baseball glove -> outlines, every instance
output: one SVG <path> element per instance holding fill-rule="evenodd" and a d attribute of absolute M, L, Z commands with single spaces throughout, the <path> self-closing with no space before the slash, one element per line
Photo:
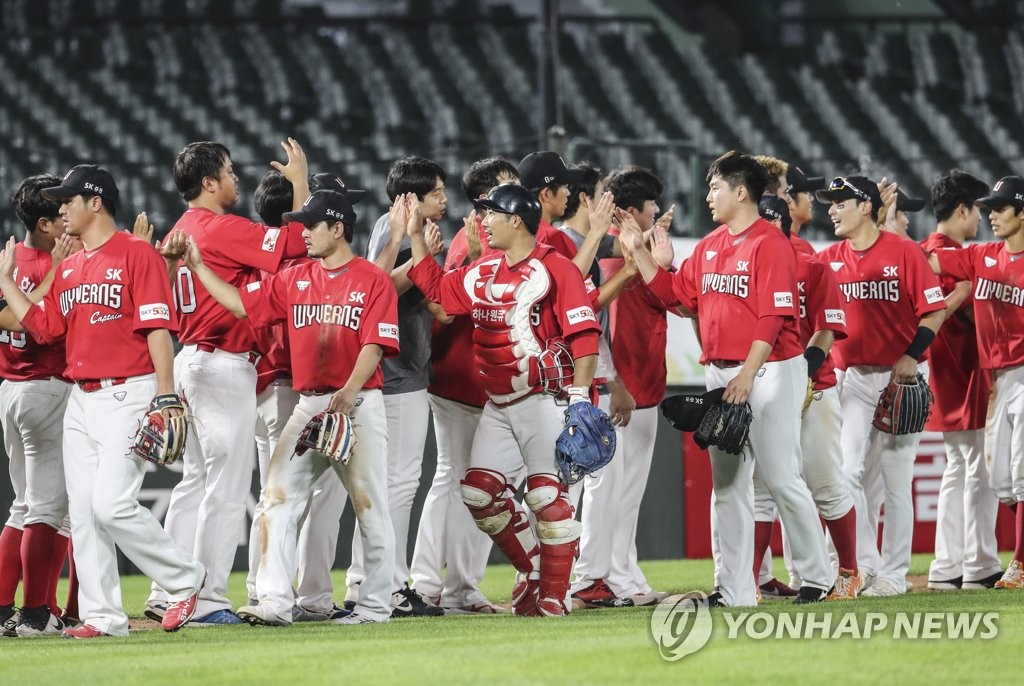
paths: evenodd
<path fill-rule="evenodd" d="M 882 392 L 874 414 L 872 424 L 877 430 L 895 435 L 903 435 L 922 432 L 930 415 L 933 396 L 929 387 L 922 374 L 918 374 L 914 384 L 902 384 L 892 380 Z"/>
<path fill-rule="evenodd" d="M 614 427 L 606 413 L 588 402 L 578 402 L 569 405 L 565 412 L 566 425 L 555 444 L 556 461 L 560 469 L 562 480 L 569 485 L 576 483 L 586 475 L 592 474 L 611 461 L 616 449 L 616 436 Z"/>
<path fill-rule="evenodd" d="M 741 405 L 723 402 L 719 402 L 709 407 L 694 435 L 694 440 L 700 447 L 705 449 L 711 445 L 716 445 L 722 450 L 731 454 L 739 455 L 747 441 L 749 433 L 749 428 L 753 418 L 749 405 L 745 403 Z"/>
<path fill-rule="evenodd" d="M 321 412 L 311 418 L 303 429 L 296 444 L 295 455 L 302 455 L 310 449 L 322 453 L 330 459 L 343 465 L 349 461 L 353 442 L 352 429 L 352 423 L 348 415 L 337 412 Z"/>
<path fill-rule="evenodd" d="M 184 452 L 188 430 L 188 423 L 184 403 L 176 393 L 154 395 L 134 439 L 129 453 L 145 460 L 161 465 L 170 465 L 177 461 Z M 175 408 L 181 412 L 179 416 L 165 417 L 161 411 Z"/>

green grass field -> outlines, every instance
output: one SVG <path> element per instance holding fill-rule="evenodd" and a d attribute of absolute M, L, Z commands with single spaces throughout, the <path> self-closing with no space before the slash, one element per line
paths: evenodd
<path fill-rule="evenodd" d="M 127 639 L 97 639 L 79 642 L 56 639 L 0 639 L 0 670 L 4 684 L 204 684 L 327 684 L 350 682 L 365 684 L 503 684 L 515 681 L 528 684 L 781 683 L 783 679 L 822 683 L 1011 683 L 1019 673 L 1019 651 L 1024 639 L 1024 593 L 1009 591 L 972 591 L 949 594 L 923 591 L 896 598 L 862 599 L 853 604 L 819 604 L 798 610 L 787 602 L 767 601 L 758 610 L 774 614 L 797 611 L 838 614 L 851 607 L 858 613 L 935 612 L 999 612 L 998 636 L 991 640 L 893 639 L 891 627 L 865 640 L 775 639 L 730 638 L 720 610 L 713 611 L 714 630 L 707 647 L 676 662 L 664 662 L 650 633 L 651 608 L 578 611 L 563 620 L 527 619 L 510 616 L 454 616 L 432 619 L 404 619 L 380 625 L 346 626 L 303 624 L 285 628 L 234 627 L 189 629 L 170 635 L 158 630 L 136 631 Z M 654 587 L 679 593 L 710 586 L 712 566 L 707 559 L 642 563 Z M 508 601 L 513 574 L 509 566 L 490 567 L 483 589 L 493 601 Z M 123 578 L 124 599 L 130 614 L 139 617 L 150 585 L 144 577 Z M 232 576 L 232 598 L 243 599 L 244 576 Z M 925 573 L 930 558 L 915 555 L 912 575 Z M 335 578 L 341 588 L 342 573 Z"/>

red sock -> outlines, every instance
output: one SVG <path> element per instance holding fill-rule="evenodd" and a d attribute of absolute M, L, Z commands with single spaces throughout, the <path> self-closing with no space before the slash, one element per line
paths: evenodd
<path fill-rule="evenodd" d="M 76 619 L 80 618 L 78 603 L 78 581 L 73 552 L 73 540 L 69 539 L 68 544 L 69 588 L 67 600 L 65 608 L 64 616 Z"/>
<path fill-rule="evenodd" d="M 23 536 L 23 530 L 10 526 L 5 526 L 0 534 L 0 605 L 13 605 L 18 584 L 21 578 L 21 544 Z"/>
<path fill-rule="evenodd" d="M 851 570 L 855 575 L 858 571 L 856 552 L 856 518 L 855 509 L 851 508 L 847 514 L 837 519 L 828 521 L 827 525 L 837 552 L 840 567 Z"/>
<path fill-rule="evenodd" d="M 1019 502 L 1015 512 L 1015 516 L 1016 541 L 1013 559 L 1024 563 L 1024 507 L 1020 507 Z"/>
<path fill-rule="evenodd" d="M 56 596 L 57 588 L 61 575 L 68 550 L 69 538 L 59 534 L 53 538 L 53 548 L 51 560 L 50 579 L 47 598 L 47 604 L 54 615 L 60 616 L 60 610 Z"/>
<path fill-rule="evenodd" d="M 760 571 L 765 554 L 770 544 L 772 534 L 773 522 L 765 522 L 755 521 L 754 542 L 754 550 L 753 573 L 756 586 L 759 583 Z"/>
<path fill-rule="evenodd" d="M 54 543 L 53 539 L 58 535 L 55 529 L 44 523 L 36 523 L 25 526 L 22 544 L 23 590 L 23 607 L 34 608 L 46 605 L 49 591 Z"/>

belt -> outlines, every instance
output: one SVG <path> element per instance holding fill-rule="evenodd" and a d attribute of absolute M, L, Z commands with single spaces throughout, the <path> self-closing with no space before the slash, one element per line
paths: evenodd
<path fill-rule="evenodd" d="M 125 384 L 129 379 L 126 377 L 117 377 L 115 378 L 92 379 L 84 380 L 77 380 L 75 383 L 85 392 L 93 392 L 102 389 Z"/>
<path fill-rule="evenodd" d="M 328 389 L 319 389 L 305 390 L 299 391 L 300 395 L 307 396 L 321 396 L 330 394 L 334 393 L 337 389 L 326 388 Z"/>
<path fill-rule="evenodd" d="M 744 364 L 744 360 L 708 360 L 709 364 L 719 368 L 733 368 Z"/>
<path fill-rule="evenodd" d="M 219 349 L 209 344 L 201 343 L 203 344 L 196 344 L 196 349 L 201 352 L 211 353 Z M 257 363 L 261 356 L 260 354 L 254 351 L 249 351 L 248 353 L 249 362 L 254 365 Z"/>

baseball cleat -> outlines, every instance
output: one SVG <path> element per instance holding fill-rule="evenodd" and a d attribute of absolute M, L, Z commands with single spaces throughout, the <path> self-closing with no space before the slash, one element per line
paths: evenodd
<path fill-rule="evenodd" d="M 963 576 L 958 577 L 946 580 L 933 580 L 929 579 L 927 586 L 930 590 L 945 591 L 951 591 L 960 590 L 964 586 L 963 581 Z"/>
<path fill-rule="evenodd" d="M 1005 572 L 1001 577 L 994 585 L 995 588 L 1004 589 L 1019 589 L 1024 587 L 1024 565 L 1021 561 L 1014 559 L 1010 563 Z"/>
<path fill-rule="evenodd" d="M 178 630 L 185 624 L 191 620 L 195 613 L 199 595 L 202 585 L 191 595 L 184 600 L 173 602 L 168 605 L 165 613 L 161 621 L 161 625 L 164 630 L 168 632 L 174 632 Z"/>
<path fill-rule="evenodd" d="M 331 620 L 332 624 L 345 625 L 369 624 L 376 623 L 382 623 L 387 621 L 386 619 L 380 620 L 361 615 L 355 612 L 351 612 L 345 616 Z"/>
<path fill-rule="evenodd" d="M 887 597 L 903 595 L 906 591 L 897 587 L 893 582 L 886 579 L 880 579 L 876 578 L 870 587 L 859 594 L 863 597 Z"/>
<path fill-rule="evenodd" d="M 451 608 L 445 607 L 445 614 L 509 614 L 513 611 L 508 608 L 497 605 L 488 601 L 471 604 L 459 607 Z"/>
<path fill-rule="evenodd" d="M 154 621 L 162 621 L 167 609 L 168 605 L 167 603 L 152 603 L 154 604 L 147 604 L 143 614 L 148 618 Z"/>
<path fill-rule="evenodd" d="M 64 624 L 58 616 L 52 614 L 48 606 L 43 606 L 35 608 L 23 608 L 21 612 L 21 620 L 16 626 L 15 631 L 17 636 L 23 638 L 36 637 L 50 635 L 60 635 L 65 628 Z"/>
<path fill-rule="evenodd" d="M 806 585 L 805 585 L 800 588 L 792 602 L 795 604 L 809 604 L 821 602 L 827 598 L 828 594 L 828 590 Z"/>
<path fill-rule="evenodd" d="M 229 609 L 221 609 L 209 613 L 199 617 L 193 617 L 189 622 L 189 626 L 201 628 L 219 626 L 244 624 L 245 622 Z"/>
<path fill-rule="evenodd" d="M 20 613 L 18 609 L 13 605 L 0 606 L 0 636 L 5 637 L 17 637 L 16 627 L 20 620 Z"/>
<path fill-rule="evenodd" d="M 539 579 L 531 579 L 527 577 L 519 578 L 521 574 L 517 574 L 517 581 L 513 590 L 513 609 L 515 614 L 521 616 L 538 616 L 538 611 L 536 606 L 539 595 Z"/>
<path fill-rule="evenodd" d="M 88 639 L 100 637 L 106 637 L 110 635 L 87 624 L 83 624 L 74 628 L 66 629 L 61 633 L 62 638 L 69 639 Z"/>
<path fill-rule="evenodd" d="M 759 589 L 763 597 L 777 598 L 780 597 L 796 597 L 798 592 L 777 579 L 773 578 L 764 584 L 760 585 Z"/>
<path fill-rule="evenodd" d="M 568 615 L 569 613 L 561 599 L 551 598 L 540 598 L 535 605 L 540 616 L 551 617 L 560 617 Z"/>
<path fill-rule="evenodd" d="M 262 606 L 242 606 L 237 611 L 236 615 L 238 619 L 247 622 L 251 625 L 256 626 L 289 626 L 293 621 L 283 619 L 270 611 L 269 608 Z"/>
<path fill-rule="evenodd" d="M 840 568 L 838 576 L 832 590 L 828 595 L 827 600 L 832 601 L 839 601 L 856 599 L 860 580 L 854 571 L 842 568 Z"/>
<path fill-rule="evenodd" d="M 430 604 L 417 592 L 406 584 L 404 587 L 394 592 L 391 597 L 392 618 L 418 616 L 440 616 L 444 614 L 444 609 L 435 605 Z"/>
<path fill-rule="evenodd" d="M 572 599 L 582 601 L 584 607 L 591 608 L 614 607 L 614 604 L 618 599 L 613 591 L 609 588 L 604 579 L 598 579 L 588 586 L 572 594 Z"/>
<path fill-rule="evenodd" d="M 295 604 L 292 614 L 292 623 L 325 621 L 346 616 L 352 611 L 343 609 L 334 604 L 329 611 L 323 611 L 311 610 Z"/>
<path fill-rule="evenodd" d="M 1001 579 L 1004 573 L 1000 571 L 979 580 L 971 581 L 964 581 L 962 584 L 962 589 L 967 590 L 981 590 L 994 588 Z"/>

